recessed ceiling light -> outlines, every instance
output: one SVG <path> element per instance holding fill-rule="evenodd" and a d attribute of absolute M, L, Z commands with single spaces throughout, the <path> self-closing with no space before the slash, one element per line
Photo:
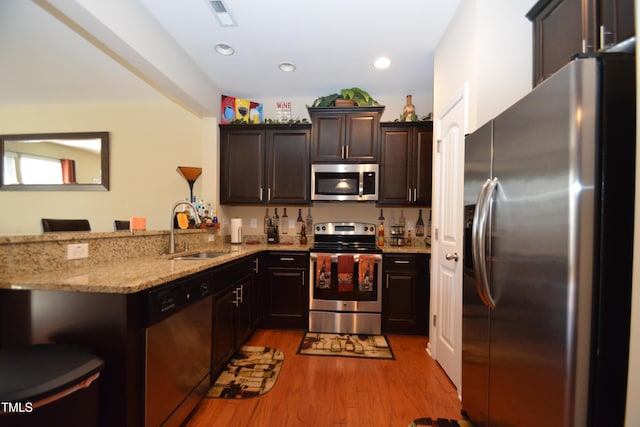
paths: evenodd
<path fill-rule="evenodd" d="M 377 59 L 376 59 L 373 65 L 377 69 L 384 69 L 388 68 L 391 64 L 391 60 L 385 57 L 381 57 Z"/>
<path fill-rule="evenodd" d="M 296 66 L 292 63 L 288 62 L 283 62 L 278 65 L 278 67 L 279 69 L 284 72 L 292 72 L 296 70 Z"/>
<path fill-rule="evenodd" d="M 229 45 L 225 43 L 219 43 L 215 45 L 215 51 L 222 55 L 227 55 L 225 56 L 231 55 L 235 52 L 233 48 Z"/>

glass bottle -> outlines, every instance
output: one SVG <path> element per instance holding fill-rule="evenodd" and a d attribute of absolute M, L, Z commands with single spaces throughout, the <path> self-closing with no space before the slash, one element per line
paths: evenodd
<path fill-rule="evenodd" d="M 278 210 L 279 209 L 275 208 L 274 218 L 273 222 L 273 226 L 275 226 L 279 234 L 280 218 L 278 214 Z"/>
<path fill-rule="evenodd" d="M 300 237 L 300 244 L 302 245 L 307 244 L 307 239 L 306 234 L 305 225 L 303 222 L 301 226 Z"/>
<path fill-rule="evenodd" d="M 288 221 L 287 208 L 283 208 L 284 210 L 283 215 L 281 220 L 282 228 L 282 234 L 288 234 L 289 225 Z"/>
<path fill-rule="evenodd" d="M 415 228 L 415 233 L 416 237 L 423 237 L 424 235 L 424 222 L 422 216 L 422 209 L 419 209 L 419 216 L 416 223 Z"/>
<path fill-rule="evenodd" d="M 377 245 L 381 247 L 384 246 L 384 222 L 383 209 L 380 210 L 380 215 L 378 219 L 380 223 L 378 231 Z"/>
<path fill-rule="evenodd" d="M 301 235 L 303 228 L 305 224 L 301 214 L 301 209 L 299 208 L 298 212 L 298 216 L 296 220 L 296 226 L 297 234 Z"/>
<path fill-rule="evenodd" d="M 267 229 L 271 222 L 271 218 L 269 216 L 269 210 L 267 207 L 266 210 L 265 215 L 263 220 L 264 224 L 264 234 L 267 234 Z"/>
<path fill-rule="evenodd" d="M 305 227 L 307 231 L 312 232 L 313 230 L 313 219 L 312 217 L 310 208 L 308 208 L 308 212 L 307 213 Z"/>

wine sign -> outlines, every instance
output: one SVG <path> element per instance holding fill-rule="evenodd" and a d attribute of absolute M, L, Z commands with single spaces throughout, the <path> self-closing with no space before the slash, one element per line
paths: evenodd
<path fill-rule="evenodd" d="M 291 120 L 291 101 L 278 101 L 276 103 L 277 113 L 276 117 L 279 122 L 286 122 Z"/>
<path fill-rule="evenodd" d="M 263 121 L 263 104 L 247 100 L 224 95 L 222 95 L 221 112 L 221 124 L 228 124 L 238 120 L 248 123 L 252 123 L 257 124 Z"/>

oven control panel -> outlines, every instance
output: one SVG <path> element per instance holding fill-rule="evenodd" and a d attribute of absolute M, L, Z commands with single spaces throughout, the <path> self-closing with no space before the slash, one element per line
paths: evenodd
<path fill-rule="evenodd" d="M 361 235 L 366 236 L 371 235 L 376 236 L 376 225 L 371 223 L 347 222 L 328 222 L 326 223 L 317 223 L 314 227 L 314 234 L 319 235 Z"/>

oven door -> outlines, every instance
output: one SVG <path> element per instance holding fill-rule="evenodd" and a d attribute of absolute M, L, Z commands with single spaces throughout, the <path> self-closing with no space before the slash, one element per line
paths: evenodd
<path fill-rule="evenodd" d="M 332 254 L 320 253 L 310 253 L 310 310 L 381 313 L 382 307 L 382 254 L 365 253 L 336 253 Z"/>

